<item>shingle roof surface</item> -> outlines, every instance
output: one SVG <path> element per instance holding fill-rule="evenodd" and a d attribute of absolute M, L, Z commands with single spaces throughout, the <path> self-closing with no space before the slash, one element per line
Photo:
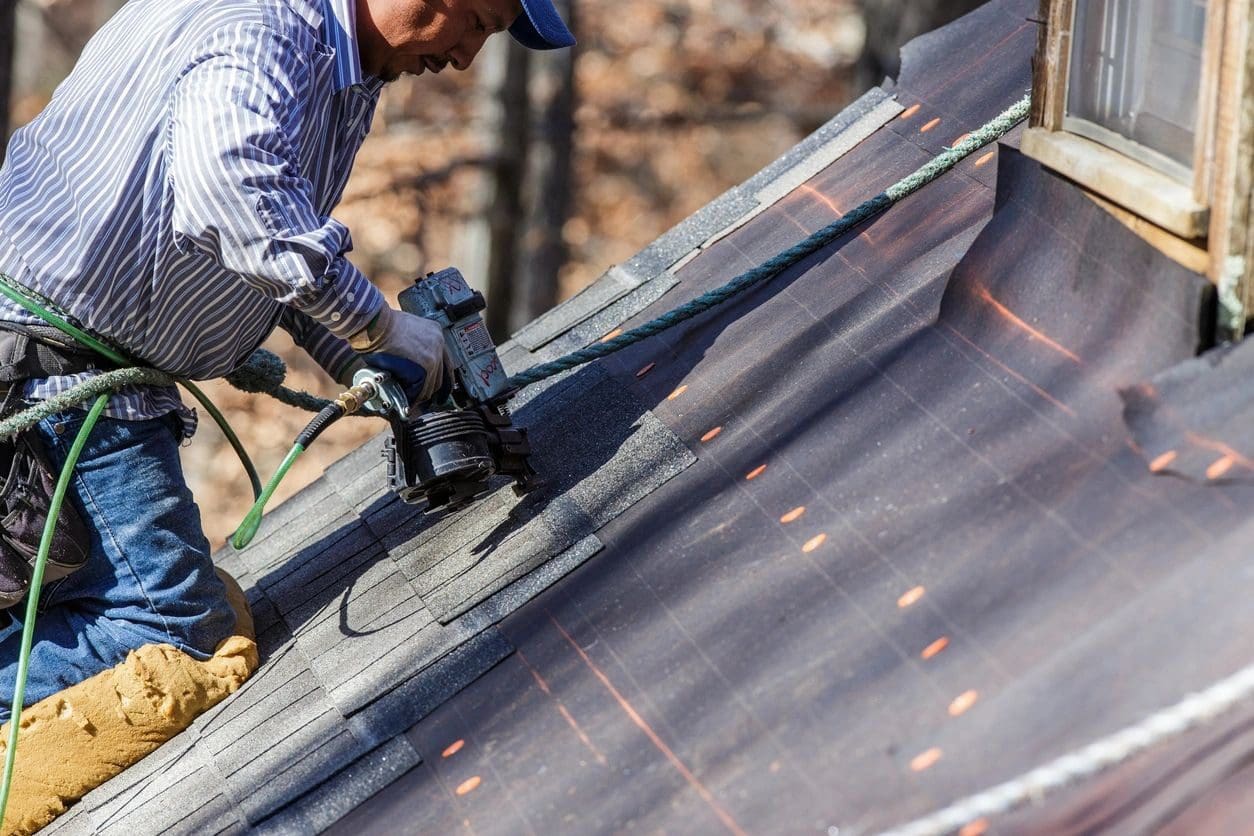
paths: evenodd
<path fill-rule="evenodd" d="M 1123 422 L 1120 392 L 1193 355 L 1213 299 L 1205 283 L 1150 250 L 1074 189 L 1016 153 L 1012 136 L 744 298 L 522 397 L 515 418 L 530 430 L 546 492 L 520 502 L 505 489 L 455 516 L 429 519 L 385 496 L 376 443 L 363 447 L 270 516 L 254 548 L 218 559 L 241 579 L 255 605 L 265 664 L 246 688 L 147 760 L 87 797 L 57 828 L 123 831 L 417 832 L 792 832 L 888 826 L 1000 781 L 1129 722 L 1240 666 L 1253 616 L 1246 563 L 1254 489 L 1233 479 L 1214 484 L 1152 475 Z M 514 372 L 690 299 L 793 243 L 896 180 L 1022 96 L 1037 33 L 1031 0 L 998 0 L 910 46 L 894 96 L 873 91 L 768 170 L 715 202 L 582 294 L 524 329 L 502 354 Z"/>

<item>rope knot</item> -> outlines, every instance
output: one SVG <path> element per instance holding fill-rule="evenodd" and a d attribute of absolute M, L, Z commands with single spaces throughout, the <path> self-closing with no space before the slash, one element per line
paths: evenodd
<path fill-rule="evenodd" d="M 284 361 L 274 353 L 262 348 L 257 348 L 243 365 L 225 376 L 226 381 L 239 390 L 252 393 L 273 393 L 284 383 L 287 371 Z"/>

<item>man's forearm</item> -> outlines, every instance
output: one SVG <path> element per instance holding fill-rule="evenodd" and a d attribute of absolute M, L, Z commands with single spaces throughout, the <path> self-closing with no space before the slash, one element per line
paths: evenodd
<path fill-rule="evenodd" d="M 279 326 L 289 333 L 295 343 L 304 350 L 331 378 L 339 383 L 347 385 L 346 380 L 351 382 L 352 373 L 362 365 L 358 354 L 347 343 L 312 318 L 290 306 L 280 319 Z"/>

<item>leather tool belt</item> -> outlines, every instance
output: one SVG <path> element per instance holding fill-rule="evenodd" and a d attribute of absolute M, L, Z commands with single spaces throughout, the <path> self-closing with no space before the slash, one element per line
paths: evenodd
<path fill-rule="evenodd" d="M 0 610 L 20 603 L 29 591 L 33 569 L 58 475 L 54 470 L 39 434 L 32 428 L 0 441 Z M 0 320 L 0 420 L 26 407 L 22 394 L 24 380 L 66 375 L 112 367 L 102 358 L 52 327 L 21 325 Z M 90 550 L 90 532 L 73 502 L 62 503 L 44 573 L 44 584 L 64 578 L 85 564 Z"/>

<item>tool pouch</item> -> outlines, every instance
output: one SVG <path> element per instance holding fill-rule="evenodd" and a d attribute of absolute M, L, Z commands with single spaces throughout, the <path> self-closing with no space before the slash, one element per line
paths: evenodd
<path fill-rule="evenodd" d="M 57 477 L 39 434 L 33 428 L 0 441 L 0 610 L 20 603 L 28 592 Z M 20 394 L 24 378 L 70 374 L 97 368 L 93 357 L 44 337 L 37 329 L 0 323 L 0 418 L 6 418 L 24 406 Z M 63 502 L 53 535 L 43 578 L 45 585 L 65 577 L 85 564 L 90 550 L 90 532 L 73 503 Z"/>
<path fill-rule="evenodd" d="M 29 430 L 0 443 L 0 472 L 4 473 L 0 491 L 0 608 L 12 606 L 22 601 L 31 586 L 31 578 L 57 478 L 37 433 Z M 89 552 L 90 536 L 87 526 L 72 503 L 63 502 L 53 534 L 43 579 L 45 584 L 63 578 L 85 564 Z"/>

